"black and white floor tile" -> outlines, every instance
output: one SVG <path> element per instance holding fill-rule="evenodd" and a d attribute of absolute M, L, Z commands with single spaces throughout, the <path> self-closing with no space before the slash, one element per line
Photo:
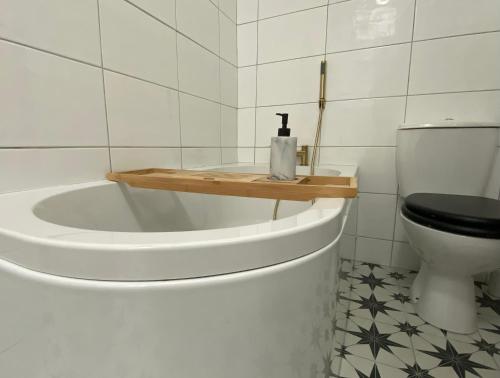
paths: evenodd
<path fill-rule="evenodd" d="M 479 320 L 479 330 L 471 335 L 462 335 L 444 331 L 427 323 L 417 315 L 409 297 L 409 288 L 417 272 L 380 266 L 376 264 L 344 262 L 341 273 L 334 342 L 334 350 L 331 356 L 333 375 L 326 373 L 324 377 L 361 378 L 439 378 L 500 377 L 500 300 L 496 300 L 484 292 L 482 283 L 476 283 L 476 289 Z"/>

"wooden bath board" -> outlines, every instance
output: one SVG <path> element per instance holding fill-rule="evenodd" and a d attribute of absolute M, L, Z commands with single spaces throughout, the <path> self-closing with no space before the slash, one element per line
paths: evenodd
<path fill-rule="evenodd" d="M 294 181 L 279 181 L 269 179 L 268 174 L 241 173 L 209 171 L 166 169 L 151 168 L 146 169 L 115 173 L 111 172 L 106 175 L 107 179 L 117 182 L 122 182 L 134 187 L 168 190 L 172 191 L 250 197 L 286 200 L 307 201 L 317 198 L 354 198 L 357 194 L 357 177 L 321 176 L 298 176 Z"/>

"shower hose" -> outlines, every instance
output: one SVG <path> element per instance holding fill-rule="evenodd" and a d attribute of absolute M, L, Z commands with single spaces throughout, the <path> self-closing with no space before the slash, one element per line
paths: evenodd
<path fill-rule="evenodd" d="M 325 96 L 326 72 L 326 60 L 321 61 L 320 77 L 320 81 L 319 102 L 318 100 L 319 110 L 318 119 L 315 136 L 309 172 L 310 176 L 314 176 L 319 154 L 319 148 L 321 141 L 322 127 L 323 119 L 323 115 L 326 103 Z M 277 220 L 278 213 L 280 202 L 280 200 L 276 200 L 273 213 L 273 220 Z M 312 200 L 313 205 L 316 200 Z"/>

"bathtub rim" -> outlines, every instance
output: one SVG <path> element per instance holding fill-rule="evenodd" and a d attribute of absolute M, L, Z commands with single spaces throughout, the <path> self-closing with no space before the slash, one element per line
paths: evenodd
<path fill-rule="evenodd" d="M 183 237 L 197 235 L 201 238 L 195 241 L 151 242 L 152 235 L 158 239 L 175 233 L 148 233 L 149 241 L 118 243 L 119 236 L 125 238 L 142 233 L 134 233 L 84 230 L 61 226 L 40 219 L 33 214 L 32 209 L 38 202 L 53 195 L 55 191 L 61 193 L 93 186 L 119 184 L 103 181 L 68 185 L 0 195 L 0 209 L 2 209 L 2 201 L 9 197 L 24 198 L 36 193 L 40 196 L 29 203 L 24 203 L 24 211 L 53 230 L 84 231 L 80 234 L 92 237 L 100 234 L 110 239 L 106 242 L 87 242 L 58 239 L 20 233 L 15 230 L 5 230 L 0 225 L 0 243 L 7 241 L 9 246 L 14 246 L 12 250 L 0 251 L 0 259 L 16 264 L 31 270 L 63 277 L 104 281 L 147 281 L 187 279 L 220 275 L 262 268 L 294 260 L 314 252 L 326 246 L 340 234 L 340 227 L 345 219 L 340 219 L 350 201 L 343 199 L 320 199 L 313 206 L 298 214 L 275 221 L 228 228 L 179 232 Z M 339 170 L 341 175 L 351 175 L 357 171 L 355 166 L 327 165 L 320 168 Z M 243 236 L 237 232 L 242 229 L 255 230 L 253 234 Z M 216 167 L 223 168 L 238 166 L 256 166 L 251 164 L 240 164 Z M 221 232 L 221 236 L 211 240 L 205 236 Z M 294 224 L 298 217 L 306 218 L 300 225 Z M 307 242 L 300 239 L 307 235 Z M 218 265 L 210 259 L 218 260 Z M 238 247 L 238 253 L 233 252 Z"/>
<path fill-rule="evenodd" d="M 320 225 L 339 215 L 344 207 L 345 198 L 320 198 L 310 207 L 296 214 L 273 221 L 271 228 L 248 235 L 237 235 L 234 231 L 242 229 L 246 231 L 271 223 L 268 221 L 245 225 L 201 230 L 165 232 L 132 232 L 93 230 L 66 226 L 50 222 L 36 216 L 33 211 L 34 207 L 39 203 L 47 199 L 63 193 L 75 192 L 83 189 L 108 185 L 113 186 L 119 184 L 105 180 L 98 180 L 89 182 L 48 187 L 23 191 L 0 194 L 0 210 L 2 201 L 7 197 L 27 196 L 29 202 L 24 204 L 30 211 L 28 216 L 36 221 L 37 225 L 46 225 L 50 234 L 37 235 L 25 230 L 21 231 L 3 228 L 0 221 L 0 234 L 17 239 L 33 242 L 47 246 L 69 246 L 87 249 L 97 248 L 111 251 L 135 248 L 153 250 L 157 248 L 164 250 L 172 248 L 190 248 L 202 245 L 234 244 L 240 241 L 248 242 L 262 238 L 283 237 L 297 231 L 306 230 Z M 91 242 L 84 240 L 60 239 L 54 237 L 58 235 L 71 235 L 76 233 L 99 236 L 113 235 L 113 241 L 102 240 L 98 242 Z M 332 169 L 340 172 L 340 176 L 357 175 L 357 167 L 353 165 L 320 165 L 319 169 Z M 263 165 L 238 163 L 225 165 L 205 167 L 202 169 L 220 169 L 236 167 L 250 167 Z M 314 215 L 314 219 L 303 222 L 294 226 L 289 226 L 301 214 Z M 219 238 L 210 238 L 211 233 L 222 233 Z M 169 241 L 156 241 L 167 236 L 173 239 Z M 28 198 L 33 194 L 36 198 Z M 128 237 L 131 241 L 125 242 Z"/>

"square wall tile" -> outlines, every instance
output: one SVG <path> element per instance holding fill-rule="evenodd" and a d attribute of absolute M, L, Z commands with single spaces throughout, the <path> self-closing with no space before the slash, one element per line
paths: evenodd
<path fill-rule="evenodd" d="M 237 0 L 237 23 L 240 24 L 257 20 L 258 16 L 258 0 Z"/>
<path fill-rule="evenodd" d="M 97 1 L 91 0 L 64 0 L 42 1 L 16 0 L 2 0 L 0 4 L 1 21 L 0 26 L 0 37 L 19 42 L 63 55 L 95 64 L 100 64 L 101 57 L 100 48 Z"/>
<path fill-rule="evenodd" d="M 223 11 L 233 22 L 236 22 L 237 16 L 237 0 L 219 0 L 219 9 Z"/>
<path fill-rule="evenodd" d="M 360 0 L 354 0 L 335 4 L 329 6 L 328 29 L 328 39 L 327 52 L 336 52 L 406 42 L 410 42 L 412 37 L 413 19 L 415 0 L 397 0 L 390 3 Z"/>
<path fill-rule="evenodd" d="M 221 164 L 221 148 L 182 148 L 182 162 L 183 168 L 192 168 L 210 166 L 217 166 Z"/>
<path fill-rule="evenodd" d="M 437 92 L 447 92 L 470 91 L 500 88 L 500 48 L 500 32 L 457 37 L 418 42 L 414 43 L 413 47 L 409 94 L 423 94 Z"/>
<path fill-rule="evenodd" d="M 284 14 L 322 6 L 327 4 L 329 0 L 259 0 L 259 17 L 260 19 Z"/>
<path fill-rule="evenodd" d="M 321 145 L 325 146 L 396 146 L 396 131 L 400 124 L 404 123 L 405 103 L 405 97 L 391 97 L 389 98 L 363 99 L 359 100 L 336 101 L 327 103 L 324 116 Z"/>
<path fill-rule="evenodd" d="M 231 63 L 236 66 L 238 58 L 237 45 L 237 28 L 235 23 L 222 13 L 220 13 L 220 56 Z"/>
<path fill-rule="evenodd" d="M 220 104 L 189 95 L 181 93 L 180 98 L 181 139 L 183 147 L 213 147 L 220 146 L 220 137 L 221 113 Z"/>
<path fill-rule="evenodd" d="M 175 147 L 180 145 L 179 105 L 178 92 L 167 88 L 111 72 L 105 72 L 106 97 L 110 142 L 110 146 L 164 146 Z"/>
<path fill-rule="evenodd" d="M 179 67 L 179 89 L 182 91 L 219 102 L 220 98 L 219 61 L 218 57 L 195 43 L 179 34 L 178 39 Z"/>
<path fill-rule="evenodd" d="M 238 147 L 254 147 L 255 141 L 255 122 L 256 108 L 249 108 L 247 109 L 238 109 Z"/>
<path fill-rule="evenodd" d="M 345 234 L 341 236 L 340 241 L 340 257 L 346 259 L 353 260 L 355 259 L 356 245 L 356 237 L 351 235 L 349 235 Z"/>
<path fill-rule="evenodd" d="M 230 164 L 237 163 L 238 161 L 238 149 L 236 148 L 221 148 L 222 164 Z"/>
<path fill-rule="evenodd" d="M 104 95 L 101 69 L 4 41 L 0 41 L 0 101 L 1 105 L 0 146 L 12 147 L 17 146 L 107 146 L 106 118 L 104 104 Z"/>
<path fill-rule="evenodd" d="M 65 185 L 99 180 L 103 180 L 109 169 L 109 159 L 108 148 L 55 148 L 51 149 L 0 149 L 0 170 L 2 177 L 0 181 L 0 193 L 11 192 L 60 185 Z"/>
<path fill-rule="evenodd" d="M 238 148 L 237 150 L 238 158 L 238 162 L 249 163 L 254 163 L 254 148 Z"/>
<path fill-rule="evenodd" d="M 408 242 L 408 240 L 406 232 L 403 225 L 401 214 L 401 206 L 403 202 L 403 200 L 400 196 L 397 201 L 396 218 L 394 236 L 394 241 Z"/>
<path fill-rule="evenodd" d="M 388 266 L 391 262 L 391 256 L 392 242 L 388 240 L 372 239 L 371 238 L 357 237 L 356 242 L 356 260 L 371 263 L 379 264 Z"/>
<path fill-rule="evenodd" d="M 351 205 L 346 224 L 344 229 L 344 233 L 348 235 L 355 235 L 357 234 L 357 230 L 358 208 L 358 198 L 355 198 L 351 200 Z"/>
<path fill-rule="evenodd" d="M 180 148 L 111 148 L 111 155 L 113 171 L 123 171 L 149 168 L 153 167 L 177 169 L 181 167 L 181 152 Z"/>
<path fill-rule="evenodd" d="M 253 65 L 257 64 L 257 22 L 253 22 L 247 24 L 239 25 L 237 28 L 237 35 L 238 43 L 237 41 L 238 53 L 238 67 Z"/>
<path fill-rule="evenodd" d="M 259 63 L 269 62 L 318 55 L 324 53 L 325 41 L 326 35 L 325 31 L 327 14 L 327 7 L 322 7 L 305 11 L 268 19 L 259 22 L 258 33 L 258 57 Z"/>
<path fill-rule="evenodd" d="M 176 7 L 175 0 L 128 0 L 152 15 L 157 18 L 161 20 L 167 24 L 175 28 L 176 24 L 176 11 Z"/>
<path fill-rule="evenodd" d="M 374 48 L 327 55 L 327 75 L 326 94 L 327 100 L 348 99 L 405 95 L 407 86 L 410 54 L 410 44 L 398 45 Z"/>
<path fill-rule="evenodd" d="M 100 0 L 100 6 L 102 45 L 104 67 L 131 75 L 173 88 L 177 88 L 176 32 L 159 22 L 127 2 L 119 0 Z"/>
<path fill-rule="evenodd" d="M 386 194 L 397 194 L 397 188 L 395 154 L 395 147 L 321 147 L 320 152 L 320 164 L 344 164 L 348 165 L 355 164 L 359 166 L 359 188 L 361 192 L 379 193 Z"/>
<path fill-rule="evenodd" d="M 238 147 L 238 110 L 235 108 L 222 105 L 221 108 L 221 116 L 222 120 L 221 125 L 221 147 Z"/>
<path fill-rule="evenodd" d="M 394 267 L 398 267 L 407 269 L 418 270 L 420 267 L 420 258 L 418 255 L 411 247 L 408 243 L 394 242 L 393 247 L 391 261 L 390 265 Z"/>
<path fill-rule="evenodd" d="M 425 123 L 443 120 L 447 118 L 451 118 L 463 121 L 473 121 L 500 122 L 500 91 L 486 91 L 484 92 L 474 92 L 452 93 L 410 96 L 409 95 L 407 105 L 406 122 L 411 123 Z"/>
<path fill-rule="evenodd" d="M 270 105 L 291 104 L 309 102 L 314 102 L 318 100 L 319 77 L 320 67 L 322 57 L 315 57 L 311 58 L 307 58 L 260 65 L 258 70 L 257 85 L 258 91 L 257 102 L 258 106 Z"/>
<path fill-rule="evenodd" d="M 255 162 L 258 163 L 270 164 L 270 148 L 255 148 Z"/>
<path fill-rule="evenodd" d="M 473 33 L 500 30 L 500 7 L 497 0 L 477 0 L 473 1 L 465 0 L 417 0 L 414 40 Z"/>
<path fill-rule="evenodd" d="M 300 104 L 296 105 L 287 105 L 267 107 L 257 107 L 256 130 L 257 135 L 256 140 L 256 147 L 269 147 L 272 137 L 277 136 L 278 130 L 281 126 L 281 117 L 277 116 L 276 113 L 289 113 L 289 122 L 288 126 L 291 130 L 291 135 L 298 138 L 297 143 L 299 148 L 302 145 L 313 145 L 318 115 L 318 104 Z"/>
<path fill-rule="evenodd" d="M 496 156 L 495 161 L 492 167 L 492 173 L 485 192 L 485 196 L 489 198 L 496 199 L 500 199 L 500 147 L 498 147 L 496 152 Z"/>
<path fill-rule="evenodd" d="M 393 236 L 395 220 L 396 206 L 397 199 L 395 195 L 360 193 L 358 200 L 358 215 L 357 234 L 361 236 L 393 240 Z"/>
<path fill-rule="evenodd" d="M 182 0 L 177 2 L 176 8 L 177 14 L 177 26 L 178 30 L 185 34 L 204 47 L 215 53 L 219 54 L 219 12 L 216 6 L 207 0 Z"/>
<path fill-rule="evenodd" d="M 234 107 L 238 107 L 238 69 L 234 66 L 222 60 L 220 61 L 221 93 L 221 103 Z"/>
<path fill-rule="evenodd" d="M 256 105 L 256 76 L 257 66 L 238 68 L 238 108 L 253 107 Z"/>

